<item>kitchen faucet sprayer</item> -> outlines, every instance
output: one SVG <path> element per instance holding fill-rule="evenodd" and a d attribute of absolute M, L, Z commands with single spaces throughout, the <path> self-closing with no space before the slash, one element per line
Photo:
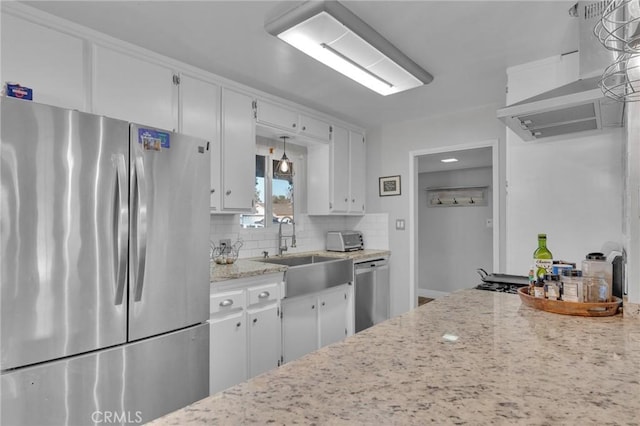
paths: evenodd
<path fill-rule="evenodd" d="M 291 235 L 283 235 L 282 230 L 282 223 L 284 222 L 279 222 L 278 243 L 278 253 L 281 257 L 284 254 L 282 253 L 288 250 L 286 242 L 286 237 L 291 237 L 291 243 L 290 247 L 295 248 L 296 246 L 296 242 L 295 223 L 296 222 L 292 221 L 293 230 Z"/>

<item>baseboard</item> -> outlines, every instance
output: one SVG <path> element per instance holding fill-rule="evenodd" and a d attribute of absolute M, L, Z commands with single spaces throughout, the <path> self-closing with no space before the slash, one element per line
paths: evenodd
<path fill-rule="evenodd" d="M 436 299 L 447 295 L 451 293 L 445 292 L 427 289 L 419 288 L 417 290 L 418 296 Z"/>

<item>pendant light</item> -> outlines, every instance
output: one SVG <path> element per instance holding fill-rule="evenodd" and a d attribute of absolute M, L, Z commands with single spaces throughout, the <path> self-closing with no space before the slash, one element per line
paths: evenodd
<path fill-rule="evenodd" d="M 288 158 L 286 154 L 286 140 L 289 136 L 280 136 L 283 140 L 283 155 L 278 163 L 274 174 L 278 177 L 287 179 L 292 177 L 293 175 L 292 163 Z"/>

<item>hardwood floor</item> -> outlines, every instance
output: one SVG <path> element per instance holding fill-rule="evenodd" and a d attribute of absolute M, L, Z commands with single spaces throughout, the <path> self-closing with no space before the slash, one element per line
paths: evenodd
<path fill-rule="evenodd" d="M 418 299 L 418 305 L 420 306 L 430 302 L 434 300 L 433 298 L 428 298 L 419 296 Z"/>

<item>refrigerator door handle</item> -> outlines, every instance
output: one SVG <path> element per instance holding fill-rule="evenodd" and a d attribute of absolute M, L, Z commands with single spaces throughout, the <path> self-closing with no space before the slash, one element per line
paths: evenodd
<path fill-rule="evenodd" d="M 114 305 L 121 305 L 123 302 L 123 297 L 126 280 L 128 249 L 128 239 L 129 213 L 127 183 L 127 173 L 124 154 L 116 154 L 114 158 L 116 173 L 117 206 L 115 206 L 115 216 L 117 220 L 115 224 L 114 234 L 116 237 L 115 253 L 116 267 L 116 281 L 115 298 Z"/>
<path fill-rule="evenodd" d="M 135 290 L 134 301 L 140 301 L 142 297 L 142 293 L 144 282 L 144 276 L 146 261 L 147 235 L 147 204 L 146 200 L 147 190 L 143 159 L 142 157 L 135 158 L 135 166 L 136 192 L 135 196 L 137 200 L 136 207 L 136 220 L 134 221 L 136 240 L 136 247 L 137 269 L 135 273 L 136 280 L 135 283 Z"/>

